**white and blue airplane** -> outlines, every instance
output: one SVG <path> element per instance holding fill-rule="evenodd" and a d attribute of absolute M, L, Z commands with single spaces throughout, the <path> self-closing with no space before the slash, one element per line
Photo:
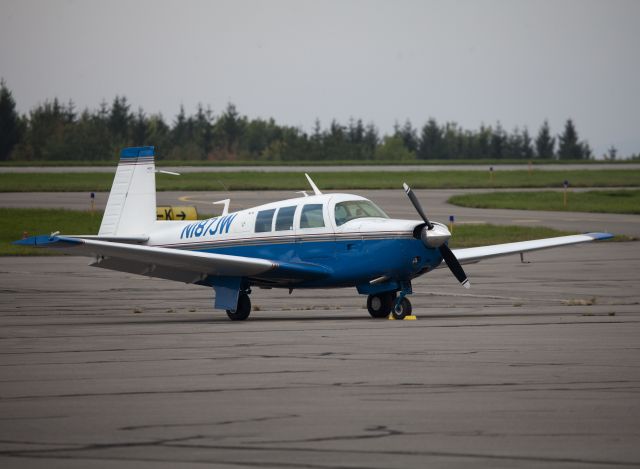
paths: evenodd
<path fill-rule="evenodd" d="M 231 213 L 226 205 L 221 216 L 199 221 L 156 221 L 156 204 L 154 147 L 133 147 L 122 151 L 98 235 L 63 235 L 58 232 L 19 240 L 16 244 L 58 249 L 65 253 L 93 257 L 91 266 L 211 287 L 215 290 L 215 308 L 225 310 L 231 320 L 245 320 L 251 312 L 251 287 L 295 289 L 356 287 L 358 294 L 367 295 L 367 308 L 373 318 L 384 318 L 390 315 L 400 320 L 411 313 L 412 307 L 407 297 L 412 291 L 412 280 L 437 268 L 444 262 L 462 285 L 469 289 L 470 283 L 461 265 L 494 257 L 610 238 L 609 233 L 592 233 L 452 250 L 447 245 L 451 235 L 446 225 L 429 220 L 411 189 L 404 183 L 404 190 L 422 220 L 391 219 L 370 200 L 356 195 L 337 193 L 323 194 L 306 174 L 314 194 L 271 203 Z"/>

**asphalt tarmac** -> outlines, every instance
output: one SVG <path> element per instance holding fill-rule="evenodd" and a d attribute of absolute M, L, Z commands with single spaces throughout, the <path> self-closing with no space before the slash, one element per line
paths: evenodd
<path fill-rule="evenodd" d="M 415 281 L 412 299 L 417 321 L 372 320 L 355 290 L 303 291 L 255 290 L 252 295 L 254 310 L 248 322 L 234 323 L 212 308 L 212 292 L 204 288 L 89 268 L 85 258 L 0 258 L 0 463 L 1 467 L 66 468 L 226 467 L 231 468 L 406 468 L 447 467 L 533 468 L 640 467 L 640 291 L 638 281 L 640 254 L 636 243 L 591 243 L 528 254 L 525 265 L 515 256 L 465 266 L 474 287 L 463 290 L 444 268 Z"/>
<path fill-rule="evenodd" d="M 496 189 L 452 189 L 450 190 L 415 190 L 428 215 L 434 220 L 448 223 L 449 217 L 453 214 L 456 223 L 486 223 L 527 226 L 543 225 L 562 230 L 577 232 L 605 231 L 620 235 L 640 237 L 640 217 L 635 215 L 565 212 L 462 208 L 445 203 L 451 195 L 475 192 L 496 192 Z M 182 205 L 195 206 L 200 214 L 220 214 L 222 205 L 211 205 L 214 201 L 231 198 L 231 211 L 247 208 L 269 202 L 301 196 L 291 191 L 236 191 L 232 192 L 212 191 L 200 192 L 157 192 L 157 205 Z M 90 207 L 90 193 L 0 193 L 0 207 L 24 208 L 29 207 L 62 208 L 85 210 Z M 372 200 L 385 210 L 390 217 L 416 219 L 417 215 L 402 189 L 397 190 L 354 190 L 349 192 L 364 196 Z M 96 193 L 95 203 L 96 209 L 104 209 L 108 198 L 108 193 Z M 562 199 L 562 193 L 558 190 L 558 197 Z M 596 189 L 572 189 L 575 191 Z M 569 193 L 569 204 L 572 197 Z M 52 231 L 58 228 L 52 227 Z"/>

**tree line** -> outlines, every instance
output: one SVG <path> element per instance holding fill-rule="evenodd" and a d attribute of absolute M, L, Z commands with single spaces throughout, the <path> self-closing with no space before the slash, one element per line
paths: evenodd
<path fill-rule="evenodd" d="M 594 158 L 588 142 L 580 139 L 572 119 L 568 119 L 561 134 L 554 136 L 547 122 L 543 122 L 536 135 L 532 136 L 526 128 L 507 131 L 498 123 L 494 126 L 482 126 L 477 130 L 467 130 L 452 122 L 440 124 L 432 117 L 419 129 L 408 120 L 402 125 L 396 125 L 390 135 L 382 135 L 373 123 L 364 124 L 361 119 L 350 119 L 345 125 L 334 120 L 324 129 L 317 119 L 310 134 L 296 127 L 277 124 L 273 119 L 249 118 L 240 114 L 234 105 L 229 103 L 219 115 L 199 104 L 195 114 L 187 115 L 183 107 L 169 125 L 160 114 L 147 114 L 140 108 L 134 112 L 125 96 L 116 96 L 110 104 L 103 101 L 97 109 L 78 111 L 73 102 L 62 103 L 56 98 L 37 105 L 26 115 L 18 115 L 11 92 L 2 80 L 0 87 L 0 161 L 106 161 L 116 159 L 121 147 L 151 145 L 156 146 L 159 159 L 202 161 L 293 161 L 370 160 L 393 161 L 474 159 L 501 159 L 546 160 L 559 159 L 582 160 Z"/>

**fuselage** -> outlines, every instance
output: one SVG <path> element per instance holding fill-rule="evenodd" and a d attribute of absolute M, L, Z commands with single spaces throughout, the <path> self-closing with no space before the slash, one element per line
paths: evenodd
<path fill-rule="evenodd" d="M 442 259 L 438 250 L 426 247 L 422 241 L 414 236 L 415 227 L 424 224 L 420 221 L 391 219 L 368 199 L 351 194 L 324 194 L 279 201 L 199 221 L 185 222 L 157 222 L 157 228 L 150 234 L 149 245 L 275 260 L 279 262 L 309 263 L 323 266 L 332 273 L 327 278 L 305 282 L 298 279 L 271 285 L 263 282 L 251 282 L 256 285 L 290 288 L 320 288 L 353 286 L 376 289 L 369 282 L 378 278 L 394 281 L 406 281 L 438 266 Z"/>

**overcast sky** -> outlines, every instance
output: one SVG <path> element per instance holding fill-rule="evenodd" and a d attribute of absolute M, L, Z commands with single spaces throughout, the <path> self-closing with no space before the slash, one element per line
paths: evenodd
<path fill-rule="evenodd" d="M 391 132 L 394 123 L 410 119 L 415 126 L 422 126 L 430 116 L 441 122 L 452 120 L 469 129 L 500 121 L 506 130 L 526 126 L 534 135 L 545 118 L 558 134 L 569 116 L 599 156 L 613 143 L 623 154 L 640 153 L 640 0 L 603 0 L 347 1 L 261 0 L 208 1 L 130 0 L 0 0 L 0 75 L 12 91 L 20 113 L 47 99 L 73 100 L 79 108 L 97 108 L 102 99 L 110 102 L 117 93 L 127 97 L 135 110 L 139 105 L 148 113 L 160 112 L 171 122 L 182 104 L 190 114 L 200 101 L 218 113 L 231 101 L 248 117 L 274 117 L 278 123 L 299 126 L 310 132 L 317 117 L 326 128 L 333 118 L 345 124 L 351 116 L 373 122 L 383 132 Z"/>

